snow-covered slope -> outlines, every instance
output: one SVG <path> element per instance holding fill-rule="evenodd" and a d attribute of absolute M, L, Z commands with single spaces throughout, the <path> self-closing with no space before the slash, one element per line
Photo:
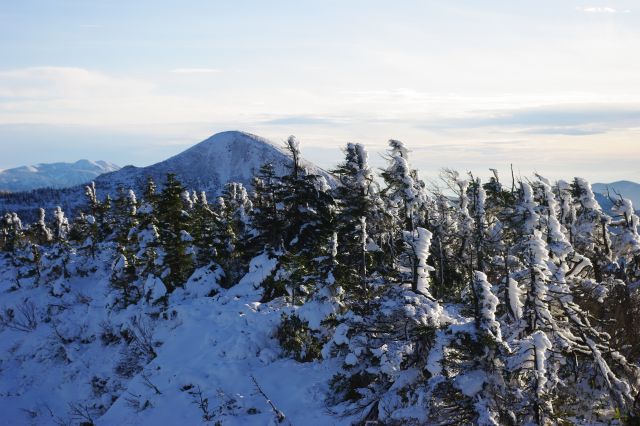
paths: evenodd
<path fill-rule="evenodd" d="M 40 285 L 23 280 L 20 290 L 9 291 L 14 271 L 0 254 L 0 312 L 6 316 L 6 309 L 15 309 L 17 321 L 0 329 L 0 424 L 17 425 L 95 424 L 100 425 L 261 425 L 276 424 L 274 411 L 257 386 L 286 417 L 285 425 L 349 425 L 349 419 L 331 416 L 324 404 L 328 383 L 338 366 L 335 360 L 313 363 L 300 363 L 284 357 L 274 335 L 282 314 L 291 310 L 281 299 L 265 304 L 259 302 L 261 295 L 254 290 L 276 263 L 266 257 L 255 258 L 247 275 L 231 290 L 218 287 L 216 274 L 204 268 L 196 272 L 184 288 L 171 294 L 167 311 L 151 303 L 133 305 L 124 310 L 113 308 L 114 290 L 109 281 L 110 257 L 108 251 L 94 260 L 73 254 L 68 265 L 73 272 L 84 271 L 87 276 Z M 207 399 L 206 414 L 211 416 L 208 422 L 200 403 Z M 219 293 L 213 297 L 205 297 L 212 289 Z M 26 321 L 24 312 L 33 322 Z"/>
<path fill-rule="evenodd" d="M 284 150 L 284 143 L 278 144 L 252 134 L 238 131 L 226 131 L 214 135 L 181 153 L 166 160 L 147 167 L 126 166 L 119 170 L 99 176 L 95 181 L 99 199 L 109 194 L 114 196 L 119 186 L 141 192 L 148 178 L 152 178 L 160 188 L 168 173 L 174 173 L 188 190 L 207 191 L 211 199 L 222 192 L 225 184 L 229 182 L 239 182 L 247 187 L 251 186 L 252 178 L 263 164 L 269 162 L 274 165 L 276 173 L 283 174 L 292 160 Z M 15 211 L 27 222 L 34 220 L 37 212 L 37 206 L 44 207 L 49 213 L 59 204 L 71 217 L 78 205 L 84 202 L 84 185 L 58 190 L 37 190 L 30 193 L 0 194 L 0 213 L 7 211 Z M 311 173 L 324 175 L 331 185 L 333 179 L 328 173 L 309 162 L 303 160 L 304 164 Z"/>
<path fill-rule="evenodd" d="M 0 191 L 7 191 L 11 192 L 26 191 L 39 188 L 62 188 L 69 187 L 89 182 L 102 174 L 116 171 L 121 168 L 114 164 L 104 161 L 92 161 L 83 159 L 73 163 L 58 163 L 40 164 L 28 166 L 24 166 L 0 171 Z"/>

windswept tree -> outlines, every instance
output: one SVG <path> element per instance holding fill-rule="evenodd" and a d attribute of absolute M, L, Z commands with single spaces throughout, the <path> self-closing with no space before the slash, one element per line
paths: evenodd
<path fill-rule="evenodd" d="M 396 270 L 398 261 L 402 262 L 401 256 L 404 250 L 406 232 L 413 233 L 417 227 L 425 227 L 428 220 L 429 205 L 431 201 L 426 191 L 424 182 L 420 179 L 417 170 L 410 167 L 408 151 L 402 142 L 391 139 L 389 143 L 389 148 L 387 156 L 387 166 L 381 173 L 385 186 L 381 193 L 385 206 L 383 218 L 384 223 L 383 236 L 380 240 L 387 268 L 392 271 Z"/>

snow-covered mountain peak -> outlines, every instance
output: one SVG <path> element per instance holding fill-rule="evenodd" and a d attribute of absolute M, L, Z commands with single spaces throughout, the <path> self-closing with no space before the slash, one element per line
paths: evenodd
<path fill-rule="evenodd" d="M 263 148 L 266 146 L 270 146 L 280 152 L 284 153 L 282 147 L 267 139 L 244 131 L 233 130 L 216 133 L 203 141 L 193 146 L 179 155 L 192 152 L 203 153 L 217 153 L 223 147 L 227 149 L 238 149 Z"/>
<path fill-rule="evenodd" d="M 112 163 L 106 161 L 100 160 L 94 161 L 86 159 L 81 159 L 72 164 L 78 168 L 83 168 L 90 169 L 99 168 L 103 169 L 107 172 L 116 171 L 120 169 L 120 167 Z"/>
<path fill-rule="evenodd" d="M 162 185 L 168 173 L 174 173 L 185 186 L 192 190 L 204 190 L 213 195 L 219 195 L 227 182 L 238 182 L 250 187 L 253 176 L 264 163 L 273 163 L 276 173 L 284 174 L 291 160 L 284 147 L 259 136 L 239 131 L 226 131 L 215 134 L 201 142 L 166 160 L 147 167 L 126 167 L 116 172 L 103 175 L 95 181 L 99 189 L 110 191 L 118 185 L 140 190 L 149 176 Z M 330 175 L 310 162 L 304 161 L 304 165 L 313 173 L 321 174 L 330 179 Z"/>

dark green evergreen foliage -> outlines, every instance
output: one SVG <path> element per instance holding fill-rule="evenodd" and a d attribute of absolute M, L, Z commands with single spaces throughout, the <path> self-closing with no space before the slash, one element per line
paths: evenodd
<path fill-rule="evenodd" d="M 25 238 L 24 231 L 22 227 L 22 222 L 16 213 L 6 213 L 0 220 L 0 250 L 11 252 L 14 252 L 22 247 L 25 242 Z"/>
<path fill-rule="evenodd" d="M 490 178 L 488 182 L 482 185 L 487 197 L 486 202 L 487 208 L 495 211 L 499 211 L 507 208 L 511 206 L 515 203 L 515 192 L 512 185 L 511 189 L 504 186 L 500 180 L 497 170 L 491 169 L 493 175 Z"/>
<path fill-rule="evenodd" d="M 265 250 L 273 256 L 278 256 L 279 264 L 275 275 L 264 284 L 263 300 L 267 301 L 277 297 L 289 294 L 293 304 L 304 303 L 318 283 L 327 278 L 319 269 L 317 265 L 328 257 L 326 242 L 332 237 L 335 217 L 335 203 L 329 191 L 329 187 L 323 177 L 308 173 L 301 163 L 298 142 L 293 136 L 287 140 L 287 148 L 291 154 L 292 162 L 289 173 L 279 180 L 274 204 L 276 217 L 283 219 L 279 223 L 278 218 L 276 223 L 287 224 L 274 237 L 280 240 L 278 251 L 271 250 L 270 242 L 266 242 Z M 256 202 L 254 202 L 254 218 L 256 213 Z M 256 200 L 260 193 L 256 190 Z"/>
<path fill-rule="evenodd" d="M 250 240 L 252 234 L 250 226 L 250 216 L 253 208 L 253 204 L 246 189 L 242 184 L 233 182 L 225 185 L 222 196 L 218 200 L 217 210 L 222 220 L 222 235 L 224 238 L 221 242 L 227 252 L 241 251 L 247 248 L 243 246 Z"/>
<path fill-rule="evenodd" d="M 30 241 L 30 228 L 23 228 L 21 220 L 16 213 L 6 213 L 4 217 L 0 219 L 0 252 L 4 251 L 10 255 L 13 265 L 17 271 L 15 283 L 17 287 L 21 287 L 21 280 L 33 278 L 36 282 L 40 279 L 41 265 L 41 256 L 39 247 Z"/>
<path fill-rule="evenodd" d="M 157 207 L 158 201 L 157 187 L 152 177 L 148 177 L 146 183 L 143 193 L 143 197 L 144 201 L 153 207 Z"/>
<path fill-rule="evenodd" d="M 110 238 L 117 244 L 117 254 L 112 266 L 111 283 L 121 294 L 120 304 L 125 307 L 138 302 L 142 296 L 142 281 L 138 278 L 145 277 L 153 267 L 155 259 L 155 253 L 149 251 L 148 246 L 141 249 L 138 239 L 140 227 L 137 210 L 139 205 L 133 190 L 126 191 L 122 186 L 117 189 L 118 195 L 114 202 L 109 221 L 113 231 Z"/>
<path fill-rule="evenodd" d="M 455 196 L 447 195 L 438 190 L 434 193 L 433 199 L 429 204 L 431 212 L 426 227 L 433 233 L 429 264 L 435 271 L 433 279 L 433 295 L 442 300 L 459 302 L 463 301 L 473 295 L 473 290 L 471 285 L 472 275 L 477 259 L 476 241 L 479 234 L 475 231 L 476 225 L 473 216 L 473 207 L 470 203 L 469 181 L 460 176 L 458 172 L 446 169 L 442 172 L 441 179 L 445 184 L 448 191 L 453 192 Z"/>
<path fill-rule="evenodd" d="M 250 236 L 247 244 L 251 249 L 253 255 L 257 255 L 260 251 L 265 250 L 272 255 L 281 252 L 284 248 L 287 229 L 290 225 L 286 222 L 283 201 L 285 197 L 285 186 L 281 177 L 276 175 L 273 165 L 266 162 L 260 169 L 253 181 L 254 193 L 252 199 L 251 224 L 255 234 Z"/>
<path fill-rule="evenodd" d="M 140 208 L 136 212 L 137 227 L 131 231 L 133 237 L 128 249 L 135 255 L 137 262 L 138 277 L 143 281 L 150 276 L 159 276 L 163 271 L 159 252 L 164 252 L 161 247 L 159 228 L 159 223 L 156 216 L 157 208 L 157 197 L 153 180 L 149 179 L 145 193 L 150 196 L 151 202 L 145 197 L 140 204 Z"/>
<path fill-rule="evenodd" d="M 358 222 L 360 217 L 367 217 L 376 212 L 376 201 L 375 197 L 378 187 L 371 169 L 368 164 L 368 156 L 363 145 L 348 143 L 345 149 L 345 160 L 333 171 L 339 179 L 340 184 L 335 190 L 336 197 L 339 201 L 341 216 Z"/>
<path fill-rule="evenodd" d="M 89 222 L 93 222 L 87 231 L 83 236 L 86 237 L 90 236 L 96 241 L 102 240 L 111 234 L 112 230 L 112 223 L 109 219 L 112 205 L 111 198 L 108 194 L 103 201 L 99 201 L 94 181 L 85 188 L 86 205 L 83 210 L 84 216 L 87 217 Z"/>
<path fill-rule="evenodd" d="M 113 206 L 111 210 L 111 216 L 110 221 L 112 224 L 113 234 L 113 240 L 120 244 L 125 245 L 129 244 L 131 229 L 135 228 L 137 224 L 136 213 L 138 207 L 135 195 L 132 191 L 126 191 L 124 187 L 120 186 L 117 190 L 117 196 L 113 202 Z"/>
<path fill-rule="evenodd" d="M 403 268 L 409 272 L 398 273 L 398 277 L 402 282 L 411 281 L 414 290 L 417 290 L 418 263 L 413 245 L 414 236 L 418 228 L 426 228 L 429 223 L 429 211 L 433 201 L 427 194 L 425 184 L 420 178 L 417 170 L 411 168 L 408 151 L 400 141 L 390 139 L 387 160 L 388 165 L 381 173 L 385 186 L 381 193 L 385 207 L 381 231 L 384 235 L 381 239 L 382 257 L 386 274 L 391 275 Z"/>
<path fill-rule="evenodd" d="M 339 266 L 336 271 L 336 277 L 348 292 L 360 291 L 363 296 L 367 293 L 367 272 L 378 269 L 383 269 L 381 264 L 374 265 L 374 252 L 378 250 L 376 244 L 369 236 L 381 236 L 383 208 L 379 193 L 379 189 L 369 165 L 366 150 L 362 145 L 349 143 L 345 149 L 345 161 L 338 166 L 333 172 L 338 177 L 340 184 L 334 191 L 334 197 L 337 202 L 338 212 L 336 218 L 336 225 L 338 237 L 338 260 Z"/>
<path fill-rule="evenodd" d="M 219 231 L 222 226 L 220 218 L 207 202 L 206 194 L 203 192 L 195 200 L 191 214 L 191 235 L 193 238 L 193 244 L 196 248 L 196 266 L 201 267 L 215 262 L 218 256 L 216 246 L 218 246 Z"/>
<path fill-rule="evenodd" d="M 284 200 L 289 225 L 287 229 L 287 249 L 295 251 L 308 258 L 314 257 L 322 242 L 333 232 L 335 225 L 335 215 L 336 209 L 335 202 L 324 179 L 320 176 L 304 173 L 296 179 L 283 179 L 286 186 L 288 195 Z"/>
<path fill-rule="evenodd" d="M 79 251 L 87 252 L 94 259 L 96 254 L 98 243 L 110 238 L 117 222 L 113 219 L 112 203 L 110 195 L 107 195 L 103 201 L 99 201 L 96 191 L 95 185 L 93 182 L 85 188 L 86 205 L 79 212 L 77 216 L 73 219 L 69 234 L 68 239 L 77 243 Z"/>
<path fill-rule="evenodd" d="M 172 232 L 174 235 L 178 234 L 181 227 L 181 223 L 189 217 L 185 210 L 185 206 L 183 202 L 182 195 L 185 189 L 177 179 L 175 174 L 167 174 L 166 181 L 164 187 L 158 199 L 158 208 L 157 215 L 162 229 L 162 233 Z"/>
<path fill-rule="evenodd" d="M 323 342 L 319 332 L 309 329 L 307 322 L 302 320 L 295 314 L 290 315 L 282 314 L 282 320 L 277 331 L 276 336 L 281 346 L 285 353 L 300 362 L 307 362 L 312 361 L 321 357 L 320 353 Z"/>
<path fill-rule="evenodd" d="M 472 399 L 463 394 L 461 390 L 453 386 L 450 381 L 444 381 L 436 385 L 431 396 L 432 401 L 429 412 L 429 423 L 441 425 L 468 425 L 477 424 L 477 415 L 475 412 Z M 504 423 L 505 426 L 510 423 Z"/>
<path fill-rule="evenodd" d="M 70 254 L 72 247 L 68 239 L 70 227 L 68 220 L 65 216 L 61 208 L 58 206 L 54 212 L 54 219 L 51 225 L 52 244 L 50 253 L 53 261 L 51 269 L 51 278 L 62 278 L 67 279 L 71 277 L 68 267 L 69 263 Z"/>
<path fill-rule="evenodd" d="M 79 245 L 79 249 L 85 249 L 89 251 L 92 257 L 95 256 L 97 240 L 92 237 L 95 235 L 93 227 L 95 223 L 92 216 L 91 218 L 81 211 L 80 213 L 73 221 L 69 235 L 69 240 L 75 242 Z"/>
<path fill-rule="evenodd" d="M 137 261 L 134 255 L 126 250 L 124 246 L 118 246 L 117 255 L 112 268 L 111 283 L 121 293 L 122 297 L 120 301 L 123 307 L 136 303 L 142 298 L 142 293 L 140 289 L 136 284 L 137 275 L 136 271 Z"/>
<path fill-rule="evenodd" d="M 292 305 L 303 304 L 306 300 L 310 293 L 308 275 L 309 269 L 307 264 L 303 261 L 301 256 L 295 254 L 290 252 L 287 252 L 278 256 L 278 267 L 274 273 L 269 276 L 262 283 L 263 290 L 262 302 L 267 302 L 278 297 L 287 296 Z"/>
<path fill-rule="evenodd" d="M 310 174 L 301 163 L 298 141 L 292 135 L 287 142 L 287 148 L 292 158 L 292 162 L 289 173 L 282 178 L 284 196 L 282 200 L 286 226 L 285 231 L 285 249 L 293 251 L 308 258 L 318 251 L 319 242 L 326 238 L 333 230 L 333 226 L 335 207 L 335 202 L 329 191 L 329 187 L 326 181 L 322 176 Z"/>
<path fill-rule="evenodd" d="M 42 254 L 39 246 L 25 239 L 20 248 L 16 248 L 12 251 L 6 253 L 12 259 L 12 265 L 15 269 L 15 288 L 21 287 L 26 283 L 38 284 L 39 283 L 42 271 Z"/>
<path fill-rule="evenodd" d="M 470 214 L 473 220 L 473 224 L 472 243 L 475 255 L 475 259 L 474 270 L 484 272 L 486 272 L 488 267 L 487 262 L 488 261 L 489 241 L 487 241 L 487 231 L 488 227 L 485 204 L 486 194 L 481 186 L 480 178 L 475 179 L 470 174 L 471 178 L 468 190 L 468 197 L 470 201 Z"/>
<path fill-rule="evenodd" d="M 253 205 L 243 184 L 231 182 L 226 184 L 222 195 L 218 199 L 214 210 L 220 219 L 220 226 L 216 232 L 215 243 L 220 265 L 224 272 L 223 287 L 229 287 L 237 282 L 246 271 L 248 262 L 253 252 L 249 245 L 253 235 L 250 228 L 250 216 Z"/>
<path fill-rule="evenodd" d="M 434 268 L 432 291 L 435 297 L 446 300 L 457 297 L 461 291 L 463 284 L 463 276 L 457 265 L 455 245 L 456 237 L 454 230 L 456 225 L 454 218 L 455 209 L 448 198 L 442 194 L 436 194 L 433 210 L 429 226 L 433 233 L 433 242 L 431 254 Z"/>
<path fill-rule="evenodd" d="M 450 330 L 447 337 L 450 343 L 445 350 L 445 355 L 442 361 L 442 372 L 445 377 L 455 377 L 459 371 L 487 371 L 492 377 L 496 369 L 501 369 L 501 365 L 494 365 L 487 350 L 487 344 L 493 347 L 496 342 L 485 334 L 470 333 L 465 330 Z M 466 389 L 456 386 L 452 381 L 442 381 L 435 386 L 433 390 L 429 412 L 429 421 L 437 425 L 450 420 L 453 424 L 478 424 L 478 415 L 474 407 L 474 398 L 464 394 Z M 484 386 L 486 390 L 481 396 L 485 402 L 492 402 L 491 410 L 501 420 L 500 424 L 509 425 L 516 425 L 508 414 L 509 406 L 505 404 L 505 388 L 502 383 L 487 382 Z M 493 402 L 494 399 L 500 402 Z"/>
<path fill-rule="evenodd" d="M 386 204 L 387 213 L 390 219 L 388 223 L 392 230 L 390 241 L 394 243 L 389 246 L 389 250 L 401 251 L 403 238 L 402 231 L 413 231 L 418 227 L 425 227 L 429 221 L 428 212 L 431 201 L 426 192 L 426 185 L 420 178 L 416 169 L 412 169 L 409 160 L 408 151 L 401 142 L 393 139 L 389 141 L 389 148 L 386 160 L 388 164 L 387 168 L 380 171 L 386 187 L 380 192 Z"/>
<path fill-rule="evenodd" d="M 184 189 L 174 174 L 168 174 L 166 183 L 158 201 L 158 217 L 160 242 L 164 251 L 164 265 L 167 269 L 161 274 L 168 292 L 172 292 L 175 288 L 183 286 L 193 271 L 194 267 L 193 253 L 190 251 L 192 238 L 189 234 L 190 229 L 186 229 L 191 217 L 186 210 L 182 197 Z"/>

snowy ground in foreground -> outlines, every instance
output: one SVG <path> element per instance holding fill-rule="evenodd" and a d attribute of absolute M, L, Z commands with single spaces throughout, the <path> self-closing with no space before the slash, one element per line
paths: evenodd
<path fill-rule="evenodd" d="M 204 274 L 171 296 L 166 318 L 152 320 L 150 314 L 159 310 L 146 304 L 119 311 L 108 308 L 111 296 L 107 271 L 103 270 L 51 286 L 34 286 L 23 283 L 20 289 L 9 291 L 14 282 L 12 268 L 5 264 L 0 265 L 0 309 L 21 306 L 26 299 L 33 303 L 40 321 L 32 332 L 0 328 L 0 411 L 4 424 L 79 424 L 85 407 L 97 425 L 158 424 L 203 424 L 203 412 L 196 403 L 198 388 L 207 400 L 212 425 L 218 420 L 224 425 L 271 424 L 275 417 L 271 408 L 252 381 L 253 376 L 265 393 L 286 416 L 286 423 L 310 425 L 348 424 L 349 420 L 332 416 L 323 403 L 329 380 L 339 367 L 334 362 L 300 363 L 282 357 L 280 348 L 273 336 L 284 307 L 278 300 L 266 305 L 258 303 L 259 296 L 252 289 L 270 265 L 257 263 L 238 285 L 213 297 L 203 296 L 216 287 L 214 274 Z M 115 332 L 130 327 L 133 318 L 143 318 L 141 323 L 151 329 L 157 357 L 131 378 L 115 372 L 124 365 L 131 348 L 124 341 L 105 343 L 105 331 L 111 327 Z M 51 287 L 63 294 L 57 297 L 49 294 Z M 109 263 L 98 259 L 94 265 Z M 81 268 L 93 265 L 73 265 Z"/>

